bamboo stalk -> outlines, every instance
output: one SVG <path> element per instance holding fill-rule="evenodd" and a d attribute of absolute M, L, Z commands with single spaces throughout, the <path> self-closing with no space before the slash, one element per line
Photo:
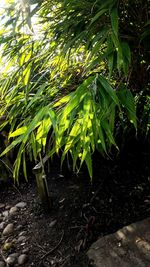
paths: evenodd
<path fill-rule="evenodd" d="M 44 206 L 44 208 L 48 211 L 50 211 L 52 207 L 52 203 L 48 187 L 47 182 L 46 176 L 44 172 L 43 171 L 43 170 L 42 166 L 40 166 L 36 165 L 33 169 L 33 172 L 36 177 L 36 181 L 37 185 L 38 193 L 42 203 Z"/>

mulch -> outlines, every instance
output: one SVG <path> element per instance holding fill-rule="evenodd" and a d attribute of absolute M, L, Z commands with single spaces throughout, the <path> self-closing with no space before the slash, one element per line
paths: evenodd
<path fill-rule="evenodd" d="M 35 180 L 32 176 L 28 183 L 21 182 L 19 187 L 12 185 L 3 185 L 0 190 L 0 202 L 7 203 L 13 205 L 22 200 L 27 202 L 28 205 L 22 216 L 18 218 L 19 224 L 23 224 L 28 234 L 29 262 L 24 266 L 47 267 L 51 266 L 70 267 L 86 267 L 94 265 L 87 258 L 86 253 L 91 244 L 99 237 L 114 232 L 120 228 L 131 223 L 141 220 L 149 216 L 150 212 L 150 174 L 149 153 L 147 148 L 133 151 L 128 150 L 123 152 L 116 160 L 105 159 L 96 154 L 93 156 L 94 170 L 93 180 L 91 181 L 84 166 L 78 175 L 71 173 L 65 165 L 60 172 L 58 161 L 54 160 L 47 178 L 50 194 L 53 201 L 53 206 L 50 212 L 45 211 L 38 198 Z"/>

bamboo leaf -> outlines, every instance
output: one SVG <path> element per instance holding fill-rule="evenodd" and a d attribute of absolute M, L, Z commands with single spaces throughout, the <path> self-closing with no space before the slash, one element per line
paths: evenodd
<path fill-rule="evenodd" d="M 93 18 L 91 21 L 90 26 L 97 20 L 106 12 L 109 10 L 107 9 L 101 9 Z"/>
<path fill-rule="evenodd" d="M 118 36 L 118 12 L 117 8 L 113 8 L 113 10 L 112 8 L 110 12 L 111 22 L 112 28 L 115 35 Z"/>
<path fill-rule="evenodd" d="M 131 62 L 131 51 L 128 43 L 124 42 L 121 43 L 121 44 L 123 56 L 125 57 L 128 62 L 129 65 Z"/>
<path fill-rule="evenodd" d="M 25 149 L 23 152 L 23 170 L 24 176 L 26 180 L 27 182 L 28 180 L 27 175 L 27 171 L 26 162 Z"/>
<path fill-rule="evenodd" d="M 106 91 L 113 100 L 115 103 L 115 104 L 119 106 L 119 101 L 115 91 L 111 86 L 107 80 L 102 76 L 98 76 L 100 77 L 98 78 L 101 84 Z"/>
<path fill-rule="evenodd" d="M 92 161 L 90 152 L 88 152 L 85 158 L 85 160 L 88 170 L 91 180 L 92 179 L 93 173 L 92 165 Z"/>
<path fill-rule="evenodd" d="M 110 35 L 107 39 L 107 51 L 111 51 L 111 53 L 109 53 L 107 58 L 108 60 L 109 75 L 109 79 L 112 75 L 114 64 L 114 56 L 113 45 L 112 38 L 111 40 Z"/>
<path fill-rule="evenodd" d="M 134 98 L 132 94 L 129 90 L 124 88 L 120 88 L 120 89 L 117 94 L 118 94 L 119 99 L 121 103 L 125 108 L 127 112 L 128 117 L 130 121 L 130 122 L 134 124 L 135 129 L 137 129 L 137 125 L 136 110 L 135 102 Z"/>
<path fill-rule="evenodd" d="M 27 126 L 24 126 L 19 128 L 13 132 L 9 134 L 9 138 L 15 137 L 23 134 L 27 131 Z"/>
<path fill-rule="evenodd" d="M 109 142 L 110 140 L 110 145 L 112 145 L 113 144 L 118 150 L 118 145 L 117 147 L 115 140 L 113 136 L 113 134 L 109 125 L 107 121 L 105 120 L 107 119 L 103 120 L 102 121 L 102 126 L 106 134 L 106 137 L 107 135 Z"/>

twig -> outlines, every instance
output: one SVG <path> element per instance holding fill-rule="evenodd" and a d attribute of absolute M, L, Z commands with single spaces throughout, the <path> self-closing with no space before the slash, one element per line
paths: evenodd
<path fill-rule="evenodd" d="M 34 245 L 39 248 L 41 248 L 39 249 L 43 251 L 41 252 L 47 253 L 45 249 L 40 245 L 36 242 Z"/>
<path fill-rule="evenodd" d="M 85 226 L 81 225 L 79 226 L 73 226 L 68 228 L 72 230 L 76 229 L 85 228 Z"/>
<path fill-rule="evenodd" d="M 61 237 L 61 238 L 57 245 L 45 254 L 41 257 L 41 261 L 42 260 L 46 257 L 57 249 L 61 243 L 63 239 L 64 235 L 64 230 Z"/>
<path fill-rule="evenodd" d="M 71 256 L 69 255 L 65 257 L 62 261 L 63 262 L 59 264 L 61 264 L 61 267 L 65 266 L 66 263 Z"/>
<path fill-rule="evenodd" d="M 18 193 L 22 198 L 22 195 L 18 188 L 15 186 L 16 185 L 12 183 L 12 185 L 14 188 Z"/>

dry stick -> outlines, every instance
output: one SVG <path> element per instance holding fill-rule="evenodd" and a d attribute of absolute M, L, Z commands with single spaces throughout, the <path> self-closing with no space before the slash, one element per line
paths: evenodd
<path fill-rule="evenodd" d="M 15 186 L 16 185 L 12 183 L 12 185 L 14 188 L 18 193 L 22 198 L 22 195 L 18 188 Z"/>
<path fill-rule="evenodd" d="M 41 252 L 47 253 L 45 249 L 40 245 L 36 242 L 38 241 L 36 241 L 35 246 L 41 249 L 43 251 Z"/>
<path fill-rule="evenodd" d="M 52 249 L 42 256 L 41 259 L 42 260 L 46 257 L 57 249 L 61 243 L 63 239 L 64 235 L 64 230 L 61 237 L 61 238 L 57 245 Z"/>

